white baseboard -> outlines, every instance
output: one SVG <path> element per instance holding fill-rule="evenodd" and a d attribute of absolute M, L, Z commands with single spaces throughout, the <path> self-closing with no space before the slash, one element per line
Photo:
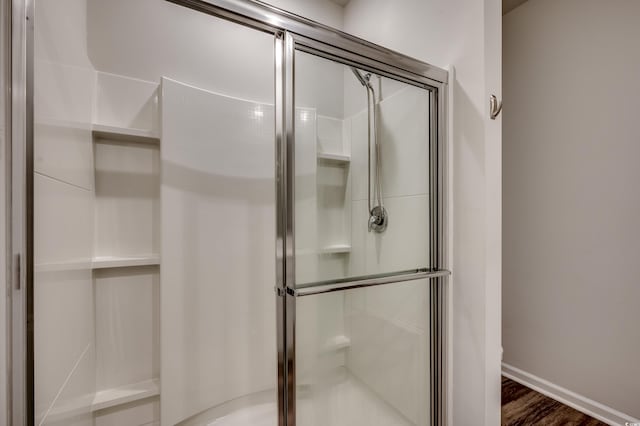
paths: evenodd
<path fill-rule="evenodd" d="M 502 362 L 502 373 L 505 377 L 509 378 L 553 399 L 610 425 L 615 426 L 624 426 L 628 423 L 636 423 L 640 424 L 640 420 L 634 418 L 612 408 L 554 384 L 524 371 Z"/>

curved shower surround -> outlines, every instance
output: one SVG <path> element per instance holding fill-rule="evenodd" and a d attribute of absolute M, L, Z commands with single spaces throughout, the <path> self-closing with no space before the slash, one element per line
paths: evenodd
<path fill-rule="evenodd" d="M 109 425 L 132 424 L 254 426 L 278 424 L 278 359 L 276 317 L 276 110 L 274 106 L 274 36 L 165 2 L 150 0 L 68 0 L 57 6 L 43 0 L 36 0 L 35 128 L 35 342 L 36 418 L 39 424 Z M 367 71 L 369 108 L 362 87 L 349 66 L 297 50 L 295 54 L 295 283 L 301 286 L 329 280 L 390 273 L 429 267 L 429 187 L 430 100 L 427 90 Z M 296 381 L 298 426 L 427 425 L 430 421 L 429 283 L 417 281 L 296 298 Z M 392 218 L 384 232 L 369 232 L 370 193 Z"/>

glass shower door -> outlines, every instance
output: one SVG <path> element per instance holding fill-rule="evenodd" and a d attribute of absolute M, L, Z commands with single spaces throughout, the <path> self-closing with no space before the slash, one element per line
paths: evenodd
<path fill-rule="evenodd" d="M 435 318 L 433 277 L 444 276 L 435 241 L 440 237 L 434 178 L 435 111 L 443 109 L 432 90 L 445 88 L 446 72 L 358 40 L 290 14 L 276 12 L 255 2 L 82 0 L 59 3 L 38 0 L 34 3 L 34 138 L 33 187 L 25 191 L 33 200 L 33 302 L 35 406 L 30 415 L 40 425 L 149 424 L 192 426 L 357 425 L 434 425 L 434 374 L 441 351 L 434 352 Z M 308 44 L 297 50 L 291 31 Z M 401 62 L 410 72 L 379 61 Z M 376 60 L 347 53 L 363 50 Z"/>
<path fill-rule="evenodd" d="M 430 93 L 425 88 L 403 82 L 372 71 L 296 50 L 294 54 L 295 71 L 295 186 L 296 402 L 296 419 L 299 426 L 430 425 L 430 280 L 419 275 L 430 270 Z"/>
<path fill-rule="evenodd" d="M 412 272 L 429 268 L 429 92 L 424 89 L 308 53 L 295 51 L 295 200 L 296 288 L 310 287 L 326 281 L 345 280 Z"/>
<path fill-rule="evenodd" d="M 28 414 L 38 425 L 262 425 L 275 426 L 278 421 L 275 273 L 274 70 L 274 35 L 165 1 L 91 0 L 54 1 L 36 0 L 34 6 L 34 187 L 34 409 Z"/>
<path fill-rule="evenodd" d="M 273 70 L 274 36 L 205 15 L 217 28 L 211 28 L 218 51 L 211 59 L 215 63 L 226 62 L 227 77 L 234 87 L 220 86 L 223 80 L 218 73 L 214 81 L 220 88 L 214 90 L 167 78 L 162 79 L 162 171 L 161 204 L 162 217 L 161 368 L 162 387 L 161 402 L 162 425 L 235 426 L 276 426 L 278 421 L 277 392 L 276 306 L 274 293 L 275 259 L 275 204 Z M 243 47 L 240 52 L 228 39 L 241 43 Z"/>

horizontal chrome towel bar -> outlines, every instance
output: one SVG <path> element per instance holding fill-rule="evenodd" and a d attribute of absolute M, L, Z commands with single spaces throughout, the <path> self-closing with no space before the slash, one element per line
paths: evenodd
<path fill-rule="evenodd" d="M 424 279 L 436 278 L 448 276 L 452 273 L 447 270 L 430 270 L 425 268 L 369 277 L 345 279 L 321 282 L 302 286 L 295 289 L 291 288 L 287 288 L 287 293 L 296 297 L 306 296 L 361 288 Z"/>

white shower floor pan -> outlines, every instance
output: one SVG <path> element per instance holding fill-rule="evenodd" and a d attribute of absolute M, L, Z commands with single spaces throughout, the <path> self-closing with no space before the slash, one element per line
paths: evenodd
<path fill-rule="evenodd" d="M 351 376 L 347 376 L 344 380 L 326 387 L 321 390 L 298 392 L 305 394 L 299 396 L 297 402 L 298 417 L 298 426 L 410 426 L 415 425 L 375 394 L 366 386 Z M 257 402 L 237 409 L 222 416 L 214 414 L 213 410 L 203 413 L 183 424 L 185 426 L 277 426 L 277 408 L 275 402 Z"/>

